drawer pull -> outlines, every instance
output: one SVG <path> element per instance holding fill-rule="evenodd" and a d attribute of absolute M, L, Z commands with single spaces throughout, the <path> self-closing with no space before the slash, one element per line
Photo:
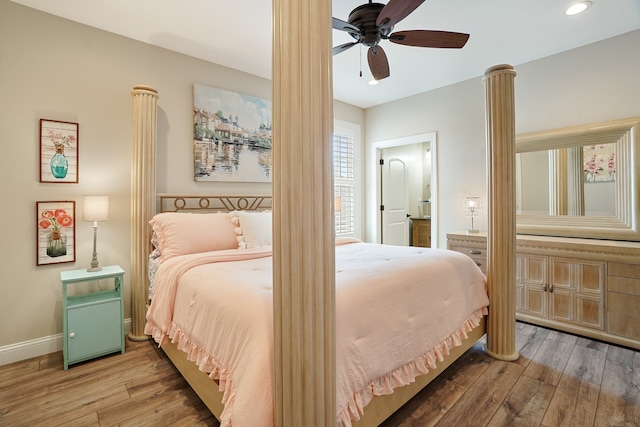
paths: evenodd
<path fill-rule="evenodd" d="M 554 288 L 553 285 L 550 285 L 549 288 L 549 292 L 553 292 Z"/>
<path fill-rule="evenodd" d="M 547 286 L 548 285 L 544 284 L 542 286 L 543 291 L 546 292 L 547 290 Z"/>
<path fill-rule="evenodd" d="M 476 261 L 476 265 L 480 267 L 482 264 L 483 263 L 477 262 Z"/>
<path fill-rule="evenodd" d="M 473 255 L 480 255 L 482 252 L 479 250 L 470 250 L 469 253 Z"/>
<path fill-rule="evenodd" d="M 69 334 L 69 338 L 74 338 L 75 337 L 75 333 L 73 332 Z"/>

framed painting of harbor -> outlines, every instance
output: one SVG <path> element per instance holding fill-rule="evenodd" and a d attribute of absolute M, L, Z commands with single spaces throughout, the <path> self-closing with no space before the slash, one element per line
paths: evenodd
<path fill-rule="evenodd" d="M 194 168 L 194 181 L 263 182 L 271 182 L 272 162 L 271 101 L 265 99 L 217 88 L 194 84 L 193 132 Z"/>

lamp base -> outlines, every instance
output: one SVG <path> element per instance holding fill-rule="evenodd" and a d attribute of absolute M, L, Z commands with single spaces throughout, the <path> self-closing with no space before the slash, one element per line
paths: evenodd
<path fill-rule="evenodd" d="M 102 269 L 99 265 L 98 259 L 97 258 L 97 254 L 94 248 L 94 250 L 90 266 L 87 270 L 89 272 L 94 272 L 102 270 Z"/>
<path fill-rule="evenodd" d="M 479 230 L 475 229 L 468 229 L 467 232 L 467 234 L 472 234 L 479 233 Z"/>
<path fill-rule="evenodd" d="M 94 272 L 102 270 L 103 269 L 99 266 L 99 262 L 97 258 L 96 242 L 97 240 L 97 221 L 94 221 L 94 227 L 93 225 L 94 230 L 93 237 L 93 246 L 92 259 L 90 265 L 90 267 L 86 270 L 89 272 Z"/>

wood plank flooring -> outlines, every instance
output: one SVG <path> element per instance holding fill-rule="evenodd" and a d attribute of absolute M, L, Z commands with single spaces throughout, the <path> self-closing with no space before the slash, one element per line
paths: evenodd
<path fill-rule="evenodd" d="M 386 427 L 468 426 L 543 427 L 594 427 L 613 426 L 640 427 L 640 352 L 625 348 L 518 322 L 517 327 L 516 346 L 521 356 L 516 362 L 505 362 L 492 359 L 482 352 L 482 343 L 477 344 L 382 425 Z"/>
<path fill-rule="evenodd" d="M 563 427 L 640 426 L 640 352 L 518 322 L 516 343 L 521 356 L 516 362 L 497 361 L 485 355 L 479 342 L 437 379 L 384 423 L 382 427 L 518 426 Z M 63 370 L 61 352 L 0 367 L 0 426 L 219 426 L 217 422 L 160 350 L 151 342 L 128 342 L 126 353 L 108 356 L 71 366 L 67 372 Z"/>

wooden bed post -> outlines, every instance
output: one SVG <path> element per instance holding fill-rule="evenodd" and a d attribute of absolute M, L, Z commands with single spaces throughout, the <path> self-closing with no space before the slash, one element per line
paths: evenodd
<path fill-rule="evenodd" d="M 486 324 L 487 330 L 486 353 L 497 359 L 511 361 L 518 359 L 519 355 L 515 347 L 515 270 L 516 264 L 515 159 L 515 118 L 514 81 L 516 73 L 511 65 L 497 65 L 485 71 L 486 124 L 487 140 L 488 209 L 487 262 L 488 268 L 487 277 L 490 305 Z"/>
<path fill-rule="evenodd" d="M 335 387 L 335 245 L 333 216 L 332 139 L 333 120 L 332 71 L 332 5 L 330 0 L 273 0 L 273 260 L 275 393 L 274 398 L 275 426 L 336 426 Z"/>
<path fill-rule="evenodd" d="M 149 340 L 148 336 L 144 335 L 146 309 L 148 291 L 147 260 L 151 236 L 151 231 L 148 222 L 155 213 L 156 181 L 156 157 L 157 91 L 149 86 L 138 85 L 134 87 L 131 93 L 133 100 L 133 142 L 131 205 L 131 302 L 132 320 L 131 331 L 128 336 L 130 340 L 136 341 Z"/>

